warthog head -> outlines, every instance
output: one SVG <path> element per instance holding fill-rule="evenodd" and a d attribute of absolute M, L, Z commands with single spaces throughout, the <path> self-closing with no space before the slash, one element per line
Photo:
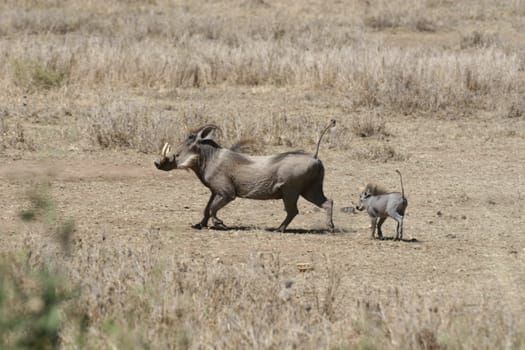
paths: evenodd
<path fill-rule="evenodd" d="M 215 131 L 218 127 L 214 125 L 207 125 L 194 132 L 190 132 L 189 136 L 175 149 L 174 149 L 167 143 L 163 146 L 160 159 L 155 161 L 154 162 L 155 167 L 160 170 L 169 171 L 175 169 L 186 169 L 195 168 L 198 162 L 200 154 L 199 149 L 202 144 L 213 142 L 212 138 Z"/>
<path fill-rule="evenodd" d="M 382 195 L 387 193 L 387 191 L 377 185 L 367 184 L 362 192 L 360 193 L 359 197 L 359 201 L 356 207 L 357 210 L 362 211 L 366 209 L 368 207 L 371 197 L 376 196 Z"/>
<path fill-rule="evenodd" d="M 365 204 L 367 199 L 371 197 L 371 193 L 367 190 L 366 190 L 362 192 L 359 197 L 359 202 L 356 206 L 356 209 L 360 211 L 363 211 L 365 208 Z"/>

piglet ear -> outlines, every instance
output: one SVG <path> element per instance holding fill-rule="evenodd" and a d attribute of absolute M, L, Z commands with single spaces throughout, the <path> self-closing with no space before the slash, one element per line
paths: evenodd
<path fill-rule="evenodd" d="M 220 130 L 218 126 L 212 125 L 207 125 L 203 127 L 197 132 L 197 138 L 196 136 L 197 141 L 208 140 L 214 139 L 214 135 L 216 130 Z"/>

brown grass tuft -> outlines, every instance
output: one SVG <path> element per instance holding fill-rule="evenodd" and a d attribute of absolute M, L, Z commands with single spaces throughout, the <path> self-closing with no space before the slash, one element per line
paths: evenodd
<path fill-rule="evenodd" d="M 510 118 L 525 118 L 525 101 L 521 98 L 516 98 L 511 104 L 509 108 L 508 107 L 507 117 Z"/>
<path fill-rule="evenodd" d="M 85 117 L 82 127 L 86 136 L 95 144 L 103 148 L 131 148 L 147 153 L 156 153 L 165 142 L 173 143 L 176 139 L 180 140 L 184 135 L 185 130 L 181 129 L 180 125 L 188 125 L 188 123 L 183 124 L 180 120 L 176 120 L 169 111 L 147 108 L 134 101 L 101 101 L 101 103 L 92 109 Z M 190 116 L 183 115 L 181 119 L 193 119 Z M 193 118 L 196 122 L 198 118 Z"/>
<path fill-rule="evenodd" d="M 0 117 L 0 149 L 4 150 L 7 149 L 12 149 L 30 151 L 35 151 L 36 147 L 34 142 L 31 138 L 27 136 L 24 126 L 18 121 L 15 122 L 8 119 L 6 115 L 2 116 L 4 117 Z"/>
<path fill-rule="evenodd" d="M 385 123 L 383 117 L 376 111 L 362 113 L 356 117 L 352 121 L 351 128 L 353 133 L 357 136 L 364 138 L 374 136 L 387 136 L 389 135 L 385 128 Z"/>
<path fill-rule="evenodd" d="M 392 161 L 404 161 L 409 157 L 402 154 L 395 150 L 393 146 L 383 143 L 379 143 L 377 144 L 372 144 L 365 146 L 365 150 L 358 150 L 353 153 L 354 158 L 358 160 L 366 160 L 385 163 Z"/>
<path fill-rule="evenodd" d="M 497 33 L 491 33 L 476 31 L 470 33 L 462 36 L 460 42 L 460 49 L 479 48 L 487 48 L 496 46 L 496 47 L 501 45 L 499 37 Z"/>
<path fill-rule="evenodd" d="M 15 84 L 30 91 L 42 89 L 47 90 L 60 87 L 66 82 L 70 72 L 68 67 L 62 66 L 55 62 L 42 63 L 36 60 L 24 59 L 15 59 L 13 63 L 13 72 Z"/>

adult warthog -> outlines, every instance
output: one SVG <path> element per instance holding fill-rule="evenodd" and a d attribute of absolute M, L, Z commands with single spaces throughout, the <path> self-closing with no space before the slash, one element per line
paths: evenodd
<path fill-rule="evenodd" d="M 217 211 L 237 197 L 263 200 L 274 199 L 282 199 L 284 204 L 287 215 L 277 230 L 284 232 L 294 217 L 298 214 L 297 203 L 299 196 L 326 210 L 326 220 L 329 231 L 333 231 L 334 227 L 332 217 L 333 201 L 325 197 L 323 190 L 324 168 L 322 162 L 318 158 L 319 145 L 324 134 L 331 127 L 335 126 L 335 120 L 331 120 L 329 125 L 322 132 L 317 145 L 315 156 L 301 151 L 294 151 L 268 156 L 254 156 L 245 154 L 220 146 L 214 139 L 214 132 L 219 128 L 214 125 L 206 125 L 191 132 L 186 139 L 176 148 L 166 143 L 162 149 L 160 159 L 154 162 L 157 169 L 168 171 L 175 169 L 189 169 L 193 170 L 201 182 L 210 189 L 211 195 L 204 211 L 204 215 L 200 223 L 191 227 L 198 229 L 207 227 L 209 219 L 213 221 L 213 228 L 222 229 L 228 229 L 217 216 Z"/>

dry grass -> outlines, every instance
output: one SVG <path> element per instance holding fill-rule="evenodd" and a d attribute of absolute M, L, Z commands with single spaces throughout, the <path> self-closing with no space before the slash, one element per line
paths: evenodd
<path fill-rule="evenodd" d="M 507 117 L 510 118 L 524 118 L 525 116 L 525 102 L 522 98 L 518 98 L 512 102 L 508 110 Z"/>
<path fill-rule="evenodd" d="M 283 113 L 275 113 L 266 119 L 262 116 L 247 126 L 242 115 L 217 114 L 205 106 L 191 106 L 185 110 L 174 112 L 170 107 L 146 106 L 142 100 L 111 101 L 101 98 L 97 104 L 83 116 L 80 126 L 81 132 L 91 143 L 104 149 L 109 148 L 129 148 L 148 153 L 157 153 L 165 142 L 176 144 L 185 138 L 190 130 L 198 126 L 213 123 L 220 127 L 218 139 L 226 148 L 241 140 L 249 140 L 257 136 L 258 152 L 262 152 L 264 146 L 283 146 L 297 148 L 308 147 L 317 142 L 321 130 L 328 121 L 315 122 L 315 118 L 303 115 L 299 116 L 289 116 Z M 324 140 L 324 147 L 345 149 L 350 142 L 343 140 L 341 130 L 327 134 Z"/>
<path fill-rule="evenodd" d="M 48 89 L 57 88 L 64 84 L 69 74 L 67 67 L 57 67 L 53 61 L 48 61 L 45 66 L 40 62 L 27 59 L 13 60 L 13 80 L 15 84 L 22 88 L 30 91 L 34 89 Z"/>
<path fill-rule="evenodd" d="M 434 50 L 418 47 L 400 50 L 389 46 L 368 34 L 357 31 L 354 21 L 338 22 L 326 17 L 318 19 L 292 20 L 271 12 L 267 15 L 256 16 L 250 21 L 240 21 L 233 26 L 220 17 L 197 15 L 174 6 L 167 6 L 163 12 L 154 12 L 160 5 L 144 5 L 148 12 L 135 4 L 128 8 L 115 1 L 108 9 L 109 15 L 90 18 L 74 3 L 66 8 L 45 7 L 39 11 L 20 12 L 4 4 L 8 27 L 4 24 L 2 44 L 13 46 L 0 60 L 5 88 L 42 89 L 65 87 L 69 90 L 79 86 L 97 88 L 110 85 L 146 89 L 166 89 L 228 85 L 246 85 L 303 86 L 345 89 L 357 97 L 356 104 L 376 104 L 408 113 L 419 110 L 430 110 L 466 106 L 495 109 L 502 95 L 519 93 L 525 87 L 516 79 L 521 63 L 519 56 L 488 44 L 494 40 L 490 36 L 473 34 L 462 39 L 461 47 L 478 47 L 475 51 Z M 404 8 L 423 13 L 424 5 L 418 1 L 403 4 L 384 2 L 367 10 L 374 12 L 387 8 L 404 14 L 397 16 L 387 13 L 384 18 L 418 18 L 414 14 L 405 16 Z M 421 30 L 430 30 L 429 20 L 419 18 L 413 24 Z M 103 11 L 94 2 L 88 9 L 96 13 Z M 466 79 L 473 79 L 479 87 L 473 90 Z"/>
<path fill-rule="evenodd" d="M 168 47 L 162 42 L 151 40 L 129 42 L 123 39 L 98 39 L 78 37 L 71 43 L 52 38 L 42 45 L 36 46 L 31 42 L 21 42 L 17 50 L 13 50 L 3 59 L 4 75 L 12 78 L 6 82 L 6 88 L 22 87 L 26 90 L 42 88 L 90 86 L 97 87 L 107 86 L 142 87 L 152 89 L 195 88 L 220 85 L 248 85 L 303 86 L 346 89 L 356 96 L 354 104 L 367 106 L 376 105 L 409 114 L 419 110 L 432 111 L 463 106 L 490 109 L 495 109 L 504 95 L 519 93 L 523 88 L 522 83 L 514 78 L 519 74 L 521 62 L 518 56 L 496 48 L 481 48 L 474 51 L 437 51 L 418 48 L 400 49 L 386 47 L 384 43 L 365 40 L 339 48 L 320 48 L 311 52 L 289 42 L 249 40 L 243 47 L 231 48 L 220 42 L 191 39 L 180 48 L 176 46 Z M 11 62 L 23 62 L 25 56 L 36 57 L 42 65 L 35 67 Z M 56 65 L 63 68 L 47 68 Z"/>
<path fill-rule="evenodd" d="M 19 150 L 23 150 L 32 151 L 36 150 L 34 141 L 26 135 L 25 130 L 21 123 L 17 121 L 10 120 L 7 115 L 4 114 L 0 119 L 0 151 L 4 151 L 4 150 L 9 148 Z"/>
<path fill-rule="evenodd" d="M 384 118 L 382 117 L 380 112 L 376 111 L 370 111 L 360 115 L 352 120 L 352 131 L 356 136 L 363 137 L 370 137 L 375 135 L 382 136 L 388 136 L 389 134 L 386 130 Z"/>
<path fill-rule="evenodd" d="M 177 131 L 179 123 L 175 123 L 174 119 L 170 116 L 168 111 L 148 109 L 134 101 L 107 101 L 103 99 L 88 111 L 84 119 L 84 124 L 81 126 L 91 142 L 103 148 L 132 148 L 144 152 L 154 152 L 160 149 L 165 142 L 172 141 L 172 136 L 183 136 Z"/>
<path fill-rule="evenodd" d="M 240 265 L 224 264 L 220 258 L 212 260 L 202 254 L 188 257 L 183 254 L 165 255 L 161 233 L 154 228 L 142 233 L 143 245 L 139 247 L 125 242 L 118 248 L 109 245 L 83 246 L 81 239 L 76 239 L 72 254 L 64 255 L 61 250 L 37 225 L 25 233 L 27 263 L 36 269 L 43 264 L 66 278 L 62 285 L 76 286 L 78 294 L 63 306 L 66 313 L 61 324 L 60 343 L 66 348 L 77 346 L 80 338 L 84 349 L 96 349 L 111 346 L 131 349 L 154 348 L 190 349 L 212 346 L 228 349 L 239 348 L 279 348 L 330 349 L 334 348 L 367 349 L 450 349 L 491 348 L 506 343 L 510 349 L 525 346 L 525 335 L 521 332 L 523 320 L 497 301 L 487 300 L 477 306 L 460 299 L 453 299 L 403 288 L 385 291 L 367 286 L 354 286 L 351 293 L 341 285 L 344 272 L 327 257 L 313 263 L 314 271 L 294 272 L 285 267 L 277 253 L 255 251 Z M 81 337 L 79 323 L 67 320 L 80 320 L 89 335 Z M 15 269 L 15 279 L 24 278 L 25 269 Z"/>
<path fill-rule="evenodd" d="M 359 149 L 352 153 L 353 157 L 358 160 L 365 160 L 385 163 L 391 161 L 403 161 L 408 159 L 409 157 L 403 154 L 398 151 L 391 145 L 384 143 L 372 143 L 365 146 L 363 150 Z"/>
<path fill-rule="evenodd" d="M 367 19 L 363 25 L 357 15 L 346 17 L 325 15 L 302 17 L 293 6 L 288 16 L 265 2 L 249 2 L 221 15 L 224 9 L 216 8 L 217 16 L 201 12 L 203 4 L 192 6 L 178 6 L 161 0 L 143 3 L 114 1 L 102 4 L 96 1 L 91 3 L 71 2 L 66 6 L 57 6 L 55 2 L 41 1 L 35 8 L 31 2 L 13 6 L 10 2 L 0 5 L 5 20 L 0 25 L 0 45 L 11 48 L 0 57 L 0 87 L 14 95 L 42 96 L 51 92 L 63 102 L 57 103 L 57 108 L 74 105 L 84 117 L 80 125 L 86 137 L 102 147 L 130 147 L 145 152 L 155 152 L 164 140 L 180 134 L 171 123 L 200 113 L 201 107 L 171 113 L 141 108 L 139 103 L 98 98 L 86 105 L 76 106 L 78 96 L 98 94 L 113 96 L 115 90 L 150 95 L 177 96 L 179 90 L 231 87 L 266 87 L 297 89 L 327 89 L 344 93 L 351 109 L 383 109 L 387 112 L 410 114 L 418 113 L 441 114 L 456 111 L 495 110 L 509 108 L 509 104 L 525 91 L 522 76 L 523 62 L 520 55 L 500 43 L 497 32 L 488 34 L 477 30 L 462 36 L 458 50 L 456 46 L 430 48 L 426 46 L 399 47 L 387 44 L 380 36 L 367 32 L 366 27 L 405 27 L 424 32 L 436 32 L 449 13 L 464 9 L 446 2 L 392 2 L 381 1 L 371 2 L 362 10 Z M 290 128 L 285 114 L 271 112 L 261 116 L 269 125 L 258 125 L 246 136 L 244 115 L 223 115 L 209 111 L 203 119 L 221 119 L 228 136 L 260 138 L 272 145 L 304 146 L 315 142 L 317 136 L 303 133 L 313 127 L 311 121 Z M 465 9 L 487 13 L 500 7 L 470 3 Z M 245 11 L 256 11 L 248 20 L 244 15 Z M 294 135 L 303 134 L 301 142 L 293 141 Z M 453 25 L 462 18 L 455 17 L 448 25 Z M 518 10 L 524 4 L 517 2 L 512 5 Z M 190 118 L 194 125 L 201 120 Z"/>
<path fill-rule="evenodd" d="M 461 38 L 460 47 L 461 49 L 474 48 L 486 48 L 494 46 L 501 46 L 501 42 L 496 33 L 485 33 L 477 31 L 472 32 L 466 35 Z"/>
<path fill-rule="evenodd" d="M 10 161 L 12 150 L 33 159 L 42 156 L 74 162 L 102 154 L 109 149 L 157 153 L 164 142 L 178 143 L 195 126 L 211 122 L 220 126 L 219 141 L 226 147 L 241 139 L 256 139 L 259 154 L 266 145 L 277 151 L 299 148 L 312 151 L 321 130 L 332 117 L 339 124 L 325 136 L 320 152 L 328 170 L 349 166 L 331 188 L 349 188 L 357 179 L 352 166 L 371 165 L 368 174 L 382 174 L 382 163 L 415 162 L 414 168 L 429 166 L 444 169 L 440 159 L 431 159 L 425 152 L 448 149 L 473 136 L 463 130 L 462 117 L 480 119 L 468 125 L 485 129 L 487 116 L 502 119 L 502 130 L 479 132 L 471 144 L 493 143 L 494 149 L 520 143 L 524 136 L 515 130 L 523 120 L 525 84 L 522 35 L 525 1 L 502 1 L 397 0 L 288 2 L 275 0 L 196 1 L 183 3 L 166 0 L 110 0 L 104 1 L 10 0 L 0 2 L 0 157 Z M 41 212 L 25 208 L 22 217 L 38 219 L 27 223 L 16 222 L 16 235 L 6 236 L 0 262 L 0 331 L 8 330 L 0 345 L 11 347 L 32 327 L 24 325 L 13 333 L 4 315 L 32 312 L 28 300 L 16 298 L 15 288 L 28 288 L 20 295 L 29 300 L 45 289 L 32 275 L 46 267 L 61 277 L 67 293 L 56 299 L 62 318 L 52 334 L 59 348 L 176 349 L 224 348 L 303 349 L 517 349 L 525 347 L 524 318 L 505 302 L 481 291 L 474 304 L 458 291 L 418 290 L 398 280 L 395 288 L 358 283 L 349 278 L 366 260 L 342 266 L 328 256 L 311 260 L 313 271 L 298 272 L 278 252 L 252 248 L 228 262 L 211 255 L 207 242 L 216 239 L 211 233 L 193 250 L 177 243 L 195 239 L 180 228 L 144 224 L 152 214 L 124 218 L 137 221 L 122 227 L 135 229 L 107 241 L 121 226 L 122 217 L 99 226 L 97 210 L 84 213 L 80 236 L 75 238 L 73 221 L 57 220 L 59 208 L 71 210 L 70 202 L 51 206 L 57 218 L 38 218 Z M 119 197 L 131 190 L 119 175 L 110 174 L 114 182 L 95 181 L 97 186 L 123 187 L 107 210 L 122 213 L 126 209 Z M 495 207 L 496 200 L 464 196 L 456 191 L 459 181 L 449 181 L 450 198 L 465 207 L 478 200 Z M 437 119 L 457 119 L 457 125 L 433 140 L 430 131 Z M 415 149 L 398 137 L 402 128 L 428 137 Z M 444 219 L 471 227 L 468 216 L 440 215 L 421 218 L 429 225 Z M 410 191 L 436 195 L 438 187 L 424 192 L 427 179 L 419 180 L 415 171 Z M 398 116 L 424 120 L 428 125 L 415 130 L 409 122 L 398 126 Z M 175 215 L 164 203 L 141 204 L 146 208 Z M 371 245 L 354 239 L 360 250 L 372 250 Z M 70 193 L 67 179 L 56 192 Z M 493 195 L 500 202 L 512 201 L 499 192 Z M 514 263 L 519 267 L 521 251 L 516 247 Z M 501 185 L 489 180 L 482 187 L 491 189 Z M 303 248 L 318 238 L 305 235 Z M 2 200 L 8 213 L 15 204 Z M 147 198 L 159 202 L 164 193 Z M 374 250 L 380 254 L 390 247 L 386 245 Z M 453 237 L 471 234 L 467 228 Z M 16 219 L 3 216 L 7 226 Z M 426 257 L 435 253 L 424 245 Z M 91 201 L 82 191 L 82 203 Z M 76 178 L 73 169 L 65 179 Z M 418 274 L 416 265 L 407 273 Z M 86 141 L 95 148 L 82 148 Z M 432 280 L 432 274 L 417 277 Z M 86 184 L 81 175 L 78 186 Z"/>
<path fill-rule="evenodd" d="M 422 32 L 435 32 L 437 28 L 434 18 L 428 17 L 434 13 L 428 9 L 428 5 L 423 1 L 417 1 L 393 2 L 381 0 L 367 2 L 366 16 L 364 20 L 365 25 L 375 30 L 382 30 L 403 27 Z"/>

